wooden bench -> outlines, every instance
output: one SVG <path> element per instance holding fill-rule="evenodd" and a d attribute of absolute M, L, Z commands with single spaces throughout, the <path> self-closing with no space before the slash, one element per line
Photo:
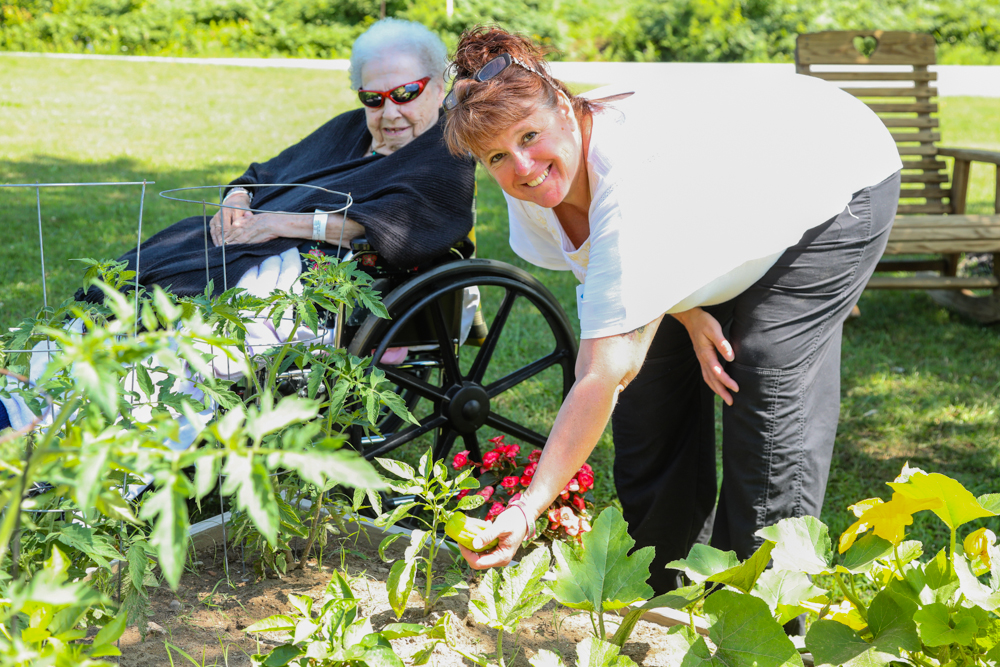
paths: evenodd
<path fill-rule="evenodd" d="M 865 101 L 890 129 L 904 163 L 900 204 L 885 253 L 876 272 L 917 272 L 910 276 L 874 275 L 867 287 L 877 289 L 926 289 L 938 303 L 983 322 L 1000 321 L 1000 197 L 995 197 L 994 215 L 967 215 L 966 200 L 972 162 L 1000 165 L 1000 151 L 940 147 L 935 84 L 937 73 L 928 70 L 936 61 L 934 38 L 930 35 L 887 31 L 831 31 L 798 35 L 796 50 L 796 71 L 837 83 L 847 92 Z M 964 253 L 993 253 L 993 275 L 958 275 L 959 262 Z M 954 163 L 950 177 L 944 158 L 952 158 Z M 1000 193 L 1000 166 L 995 179 Z M 991 290 L 985 294 L 975 294 L 970 290 Z M 892 259 L 888 256 L 912 256 Z"/>

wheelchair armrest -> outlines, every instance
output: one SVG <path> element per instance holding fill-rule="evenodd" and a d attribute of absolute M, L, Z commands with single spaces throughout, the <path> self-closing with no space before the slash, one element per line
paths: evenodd
<path fill-rule="evenodd" d="M 358 237 L 351 240 L 351 248 L 354 253 L 365 252 L 372 252 L 375 250 L 366 237 L 362 236 L 363 237 Z"/>

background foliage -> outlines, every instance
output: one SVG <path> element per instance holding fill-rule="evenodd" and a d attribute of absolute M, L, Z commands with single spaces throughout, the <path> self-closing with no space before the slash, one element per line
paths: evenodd
<path fill-rule="evenodd" d="M 1000 64 L 1000 3 L 990 0 L 594 0 L 456 0 L 452 17 L 445 14 L 445 0 L 384 0 L 385 15 L 419 21 L 437 31 L 451 48 L 464 29 L 475 24 L 496 22 L 529 35 L 557 49 L 560 57 L 570 60 L 733 62 L 791 62 L 796 33 L 840 29 L 910 30 L 933 34 L 939 46 L 939 61 L 946 64 Z M 347 58 L 354 38 L 381 15 L 380 0 L 73 0 L 1 0 L 0 5 L 0 50 L 178 56 L 233 56 Z"/>

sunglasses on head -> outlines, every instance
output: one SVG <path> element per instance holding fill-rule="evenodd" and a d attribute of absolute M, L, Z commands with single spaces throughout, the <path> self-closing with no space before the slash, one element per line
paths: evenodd
<path fill-rule="evenodd" d="M 383 106 L 386 98 L 391 98 L 395 103 L 400 105 L 408 103 L 416 99 L 423 91 L 430 77 L 426 77 L 419 80 L 403 84 L 389 91 L 379 91 L 360 89 L 358 95 L 361 102 L 364 106 L 371 108 L 379 108 Z"/>
<path fill-rule="evenodd" d="M 535 69 L 525 64 L 518 59 L 505 52 L 496 58 L 488 62 L 470 77 L 467 77 L 479 82 L 484 82 L 494 78 L 513 64 L 515 64 L 547 81 L 546 77 Z M 449 111 L 455 108 L 461 101 L 453 88 L 444 99 L 444 108 Z"/>

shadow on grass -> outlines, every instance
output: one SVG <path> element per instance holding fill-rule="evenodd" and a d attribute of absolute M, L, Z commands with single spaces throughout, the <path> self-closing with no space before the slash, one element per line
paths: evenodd
<path fill-rule="evenodd" d="M 48 303 L 57 303 L 70 296 L 80 284 L 83 271 L 73 259 L 87 257 L 103 259 L 117 257 L 136 243 L 142 186 L 104 186 L 92 187 L 42 188 L 40 192 Z M 217 164 L 198 169 L 158 170 L 152 171 L 133 159 L 124 157 L 101 163 L 77 161 L 42 155 L 29 160 L 0 160 L 0 182 L 7 184 L 24 183 L 109 182 L 156 182 L 147 187 L 143 209 L 143 239 L 184 217 L 200 213 L 200 206 L 169 201 L 157 196 L 160 191 L 175 188 L 225 183 L 242 174 L 247 165 Z M 5 238 L 0 245 L 0 326 L 8 327 L 33 314 L 42 306 L 41 259 L 39 248 L 39 221 L 35 188 L 0 188 L 0 220 Z"/>

